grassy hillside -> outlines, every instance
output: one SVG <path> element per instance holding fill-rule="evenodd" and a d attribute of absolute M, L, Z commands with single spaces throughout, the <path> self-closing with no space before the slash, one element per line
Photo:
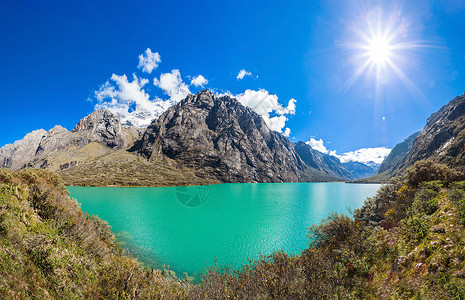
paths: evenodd
<path fill-rule="evenodd" d="M 221 182 L 216 180 L 201 178 L 195 175 L 193 170 L 186 168 L 171 166 L 165 163 L 157 162 L 150 162 L 145 159 L 123 150 L 118 150 L 106 154 L 63 170 L 56 171 L 63 178 L 65 185 L 88 186 L 168 186 L 216 184 Z"/>
<path fill-rule="evenodd" d="M 186 284 L 162 276 L 161 272 L 143 268 L 136 259 L 126 256 L 116 242 L 107 223 L 94 216 L 84 216 L 75 199 L 71 199 L 60 177 L 46 171 L 26 170 L 15 172 L 0 169 L 0 299 L 145 299 L 149 298 L 180 299 L 187 297 Z"/>
<path fill-rule="evenodd" d="M 107 223 L 94 216 L 84 216 L 76 202 L 70 198 L 59 177 L 46 171 L 25 170 L 17 172 L 0 170 L 0 280 L 0 295 L 7 299 L 235 299 L 460 299 L 465 298 L 465 175 L 430 161 L 420 161 L 408 169 L 403 178 L 396 178 L 380 189 L 376 196 L 367 200 L 362 208 L 355 211 L 353 218 L 339 214 L 333 214 L 320 224 L 309 228 L 309 247 L 296 257 L 281 252 L 253 261 L 237 270 L 217 265 L 204 270 L 201 284 L 193 285 L 186 281 L 165 277 L 162 272 L 144 268 L 133 258 L 128 256 L 118 247 Z"/>

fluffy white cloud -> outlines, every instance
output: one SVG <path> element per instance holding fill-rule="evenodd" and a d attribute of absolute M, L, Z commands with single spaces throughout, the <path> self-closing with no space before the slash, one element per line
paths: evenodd
<path fill-rule="evenodd" d="M 283 134 L 284 136 L 289 137 L 291 132 L 291 129 L 290 128 L 286 128 Z"/>
<path fill-rule="evenodd" d="M 295 114 L 296 105 L 295 107 L 296 99 L 290 99 L 287 106 L 283 107 L 278 101 L 278 97 L 276 95 L 270 94 L 267 90 L 261 89 L 257 91 L 248 89 L 242 94 L 235 95 L 236 99 L 244 105 L 251 108 L 260 115 L 261 115 L 268 127 L 272 130 L 282 132 L 282 130 L 285 126 L 287 119 L 286 115 Z"/>
<path fill-rule="evenodd" d="M 351 162 L 349 161 L 360 162 L 366 164 L 374 163 L 379 165 L 389 153 L 390 153 L 391 149 L 385 147 L 363 148 L 356 150 L 344 153 L 342 155 L 338 155 L 336 151 L 327 149 L 322 139 L 317 140 L 312 137 L 306 144 L 310 145 L 313 149 L 326 154 L 337 157 L 342 163 Z"/>
<path fill-rule="evenodd" d="M 325 154 L 329 153 L 328 149 L 324 146 L 324 143 L 322 139 L 317 140 L 313 138 L 310 139 L 310 140 L 305 143 L 309 145 L 310 145 L 312 149 L 313 149 Z"/>
<path fill-rule="evenodd" d="M 181 77 L 180 70 L 174 69 L 169 73 L 164 73 L 160 75 L 160 79 L 155 78 L 153 82 L 154 85 L 160 88 L 170 97 L 172 101 L 177 102 L 185 98 L 190 92 L 188 85 L 184 83 Z"/>
<path fill-rule="evenodd" d="M 118 115 L 123 125 L 130 125 L 138 127 L 144 127 L 149 125 L 153 119 L 160 115 L 174 103 L 170 100 L 165 101 L 159 98 L 151 99 L 143 88 L 149 81 L 148 79 L 139 78 L 133 73 L 133 81 L 129 81 L 126 75 L 119 76 L 113 73 L 112 77 L 95 92 L 95 97 L 99 103 L 95 105 L 95 109 L 106 108 Z"/>
<path fill-rule="evenodd" d="M 252 73 L 245 70 L 246 69 L 241 69 L 236 78 L 238 79 L 236 80 L 240 80 L 242 79 L 246 76 L 252 76 Z"/>
<path fill-rule="evenodd" d="M 204 76 L 200 75 L 197 76 L 193 78 L 192 79 L 190 84 L 195 86 L 198 87 L 202 87 L 208 83 L 208 81 Z"/>
<path fill-rule="evenodd" d="M 344 153 L 342 155 L 338 155 L 332 150 L 330 154 L 340 159 L 342 163 L 353 161 L 359 162 L 367 164 L 373 162 L 377 164 L 381 164 L 385 157 L 390 153 L 391 149 L 384 147 L 377 147 L 373 148 L 362 148 L 357 150 Z"/>
<path fill-rule="evenodd" d="M 145 52 L 145 56 L 144 54 L 139 55 L 139 61 L 138 68 L 143 70 L 143 72 L 152 73 L 153 70 L 157 68 L 159 63 L 161 62 L 161 58 L 158 52 L 152 53 L 151 49 L 147 48 Z"/>

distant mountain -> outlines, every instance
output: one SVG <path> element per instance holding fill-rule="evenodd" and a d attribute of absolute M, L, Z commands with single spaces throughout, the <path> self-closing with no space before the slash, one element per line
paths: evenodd
<path fill-rule="evenodd" d="M 305 163 L 315 169 L 330 175 L 338 177 L 347 180 L 354 180 L 371 176 L 376 173 L 376 167 L 369 166 L 358 162 L 352 162 L 342 163 L 337 157 L 322 153 L 311 148 L 311 146 L 301 141 L 300 141 L 295 144 L 294 148 Z"/>
<path fill-rule="evenodd" d="M 369 177 L 373 175 L 377 172 L 379 165 L 372 163 L 370 165 L 359 162 L 350 161 L 350 162 L 343 163 L 343 166 L 350 172 L 351 176 L 351 177 L 347 179 L 356 180 Z"/>

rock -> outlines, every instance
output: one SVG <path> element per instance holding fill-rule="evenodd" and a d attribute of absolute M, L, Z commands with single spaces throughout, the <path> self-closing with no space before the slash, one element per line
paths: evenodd
<path fill-rule="evenodd" d="M 123 128 L 116 116 L 106 109 L 101 109 L 95 111 L 80 121 L 71 132 L 58 125 L 47 131 L 42 129 L 34 131 L 28 134 L 21 140 L 17 141 L 13 144 L 6 145 L 0 149 L 0 160 L 2 167 L 6 167 L 12 169 L 20 169 L 25 167 L 42 168 L 66 169 L 79 163 L 75 158 L 85 159 L 86 155 L 93 155 L 90 153 L 77 153 L 75 152 L 92 142 L 98 143 L 115 150 L 120 149 L 127 145 L 126 140 L 132 140 L 132 144 L 140 135 L 140 131 L 136 129 L 132 130 Z M 53 161 L 60 157 L 66 161 L 60 161 L 58 166 L 54 166 Z"/>
<path fill-rule="evenodd" d="M 152 161 L 174 161 L 180 165 L 195 169 L 198 176 L 216 179 L 226 182 L 293 182 L 300 181 L 300 175 L 307 167 L 295 151 L 291 143 L 282 135 L 269 129 L 262 118 L 250 108 L 244 106 L 235 99 L 228 96 L 217 97 L 208 90 L 204 90 L 195 95 L 189 95 L 177 104 L 171 107 L 150 125 L 132 150 Z"/>
<path fill-rule="evenodd" d="M 455 272 L 451 275 L 454 277 L 459 278 L 465 278 L 465 271 L 463 270 L 459 270 Z"/>
<path fill-rule="evenodd" d="M 461 167 L 465 166 L 465 94 L 452 99 L 451 101 L 429 117 L 424 128 L 421 132 L 412 142 L 411 147 L 402 159 L 397 159 L 388 164 L 389 155 L 381 166 L 379 172 L 385 171 L 385 165 L 389 165 L 391 175 L 395 175 L 402 174 L 406 168 L 412 165 L 417 161 L 425 159 L 429 159 L 439 163 L 443 163 L 451 167 Z"/>
<path fill-rule="evenodd" d="M 419 131 L 410 136 L 402 142 L 397 144 L 391 151 L 387 157 L 383 161 L 380 166 L 378 170 L 378 174 L 385 172 L 394 174 L 397 170 L 398 166 L 405 158 L 408 152 L 411 148 L 415 139 L 420 133 Z"/>
<path fill-rule="evenodd" d="M 79 122 L 72 131 L 74 133 L 78 133 L 85 139 L 99 142 L 111 148 L 120 149 L 124 146 L 124 141 L 121 124 L 118 117 L 106 109 L 100 109 L 93 112 L 88 116 L 79 121 Z"/>
<path fill-rule="evenodd" d="M 434 225 L 436 226 L 432 226 L 430 229 L 431 232 L 440 233 L 445 233 L 445 230 L 443 226 L 439 225 Z"/>
<path fill-rule="evenodd" d="M 0 167 L 5 168 L 9 168 L 15 170 L 23 168 L 35 155 L 38 147 L 43 138 L 46 134 L 46 130 L 40 129 L 27 134 L 23 139 L 17 141 L 12 144 L 8 144 L 0 148 Z"/>

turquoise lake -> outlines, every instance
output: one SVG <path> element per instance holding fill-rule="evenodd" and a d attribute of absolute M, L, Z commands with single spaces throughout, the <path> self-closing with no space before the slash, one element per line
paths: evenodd
<path fill-rule="evenodd" d="M 251 259 L 280 250 L 297 255 L 308 246 L 307 227 L 327 217 L 331 211 L 348 213 L 348 210 L 360 207 L 366 198 L 374 196 L 380 185 L 373 184 L 319 183 L 274 183 L 272 184 L 225 184 L 205 186 L 181 187 L 133 188 L 104 187 L 68 187 L 72 197 L 76 198 L 81 205 L 83 211 L 108 221 L 121 244 L 142 261 L 155 268 L 168 266 L 180 276 L 184 271 L 190 275 L 198 274 L 207 265 L 213 265 L 216 259 L 220 265 L 231 265 L 234 269 Z"/>

